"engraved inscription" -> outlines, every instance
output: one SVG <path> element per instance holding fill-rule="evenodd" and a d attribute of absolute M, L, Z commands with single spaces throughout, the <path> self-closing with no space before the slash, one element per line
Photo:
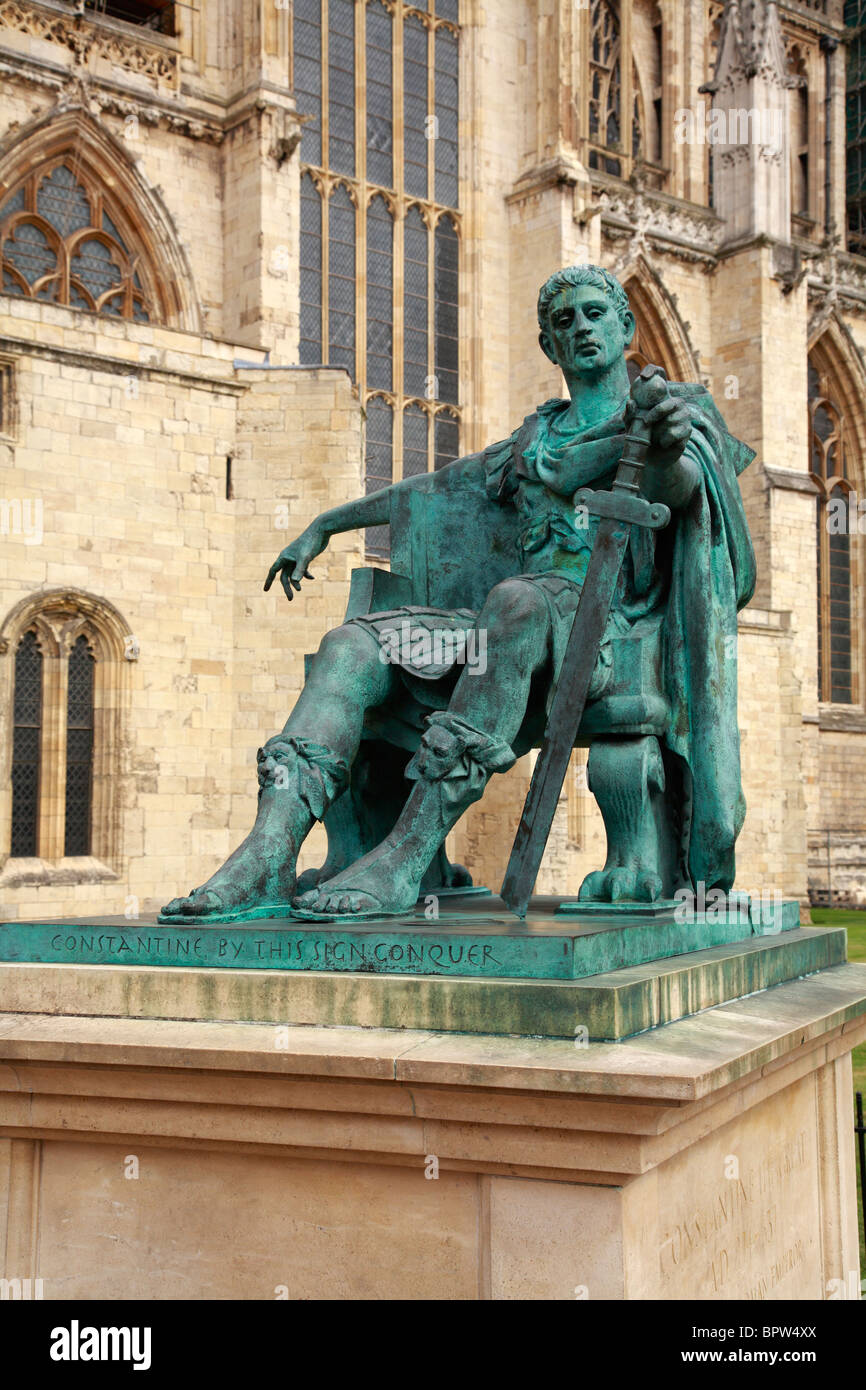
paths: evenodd
<path fill-rule="evenodd" d="M 98 933 L 61 931 L 51 936 L 51 951 L 79 963 L 109 958 L 126 964 L 185 963 L 250 966 L 280 966 L 291 969 L 381 973 L 468 974 L 499 973 L 503 967 L 495 943 L 464 940 L 426 938 L 398 939 L 393 936 L 342 937 L 332 934 L 270 932 L 266 934 L 214 932 L 195 936 L 168 931 Z"/>

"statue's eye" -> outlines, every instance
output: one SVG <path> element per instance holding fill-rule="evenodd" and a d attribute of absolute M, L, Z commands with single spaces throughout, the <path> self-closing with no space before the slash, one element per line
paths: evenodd
<path fill-rule="evenodd" d="M 574 320 L 574 311 L 571 309 L 566 309 L 556 316 L 556 325 L 560 328 L 567 328 Z"/>

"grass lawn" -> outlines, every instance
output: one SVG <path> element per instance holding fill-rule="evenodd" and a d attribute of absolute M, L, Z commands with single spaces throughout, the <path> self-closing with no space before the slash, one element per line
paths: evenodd
<path fill-rule="evenodd" d="M 820 908 L 813 908 L 811 915 L 815 926 L 846 927 L 848 934 L 848 958 L 852 961 L 866 962 L 866 911 Z M 866 1043 L 853 1051 L 854 1090 L 862 1092 L 866 1103 Z M 862 1208 L 863 1194 L 859 1193 L 860 1211 L 861 1274 L 866 1277 L 866 1250 L 864 1246 Z"/>

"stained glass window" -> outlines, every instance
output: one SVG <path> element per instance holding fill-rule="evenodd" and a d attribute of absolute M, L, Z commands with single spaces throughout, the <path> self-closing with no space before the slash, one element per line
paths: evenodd
<path fill-rule="evenodd" d="M 305 163 L 319 166 L 322 161 L 322 85 L 321 0 L 294 0 L 293 39 L 293 63 L 295 96 L 298 108 L 307 118 L 302 126 L 301 157 Z"/>
<path fill-rule="evenodd" d="M 378 194 L 369 205 L 367 220 L 367 378 L 369 386 L 390 391 L 393 386 L 393 219 L 384 198 Z"/>
<path fill-rule="evenodd" d="M 300 362 L 344 365 L 353 373 L 367 410 L 367 482 L 380 482 L 386 452 L 388 481 L 416 470 L 423 455 L 426 469 L 445 461 L 444 449 L 459 451 L 459 113 L 459 41 L 457 0 L 432 0 L 424 5 L 365 0 L 294 0 L 292 57 L 297 108 L 304 118 L 301 149 Z M 445 402 L 454 407 L 440 430 L 433 427 L 437 413 Z M 425 415 L 423 443 L 418 411 Z"/>
<path fill-rule="evenodd" d="M 309 173 L 305 172 L 301 175 L 300 207 L 300 363 L 317 365 L 323 361 L 322 340 L 322 205 L 320 196 Z"/>
<path fill-rule="evenodd" d="M 459 423 L 456 415 L 453 411 L 445 409 L 437 413 L 434 422 L 435 437 L 434 446 L 434 466 L 438 469 L 454 459 L 457 455 L 459 443 Z"/>
<path fill-rule="evenodd" d="M 355 171 L 355 99 L 354 76 L 355 67 L 354 46 L 354 0 L 328 0 L 329 167 L 335 171 L 352 175 Z"/>
<path fill-rule="evenodd" d="M 367 403 L 366 428 L 366 492 L 370 494 L 390 485 L 393 480 L 393 407 L 388 400 L 380 396 L 372 396 Z M 387 526 L 366 528 L 367 547 L 371 554 L 384 556 L 388 554 L 389 530 Z"/>
<path fill-rule="evenodd" d="M 355 373 L 355 208 L 348 190 L 342 185 L 334 190 L 328 205 L 329 222 L 328 314 L 329 324 L 329 362 L 346 368 L 354 379 Z"/>
<path fill-rule="evenodd" d="M 849 704 L 856 698 L 852 654 L 852 584 L 850 536 L 847 522 L 848 500 L 854 486 L 848 476 L 844 417 L 828 383 L 812 361 L 809 371 L 810 475 L 819 493 L 816 500 L 818 625 L 818 667 L 819 699 L 826 701 Z"/>
<path fill-rule="evenodd" d="M 366 22 L 367 126 L 367 177 L 370 182 L 389 188 L 393 185 L 393 95 L 392 86 L 393 18 L 378 0 L 367 7 Z"/>
<path fill-rule="evenodd" d="M 419 210 L 413 206 L 407 213 L 404 225 L 404 388 L 407 395 L 423 397 L 428 393 L 428 265 L 429 230 Z"/>
<path fill-rule="evenodd" d="M 94 721 L 94 661 L 87 639 L 82 635 L 74 642 L 68 661 L 66 771 L 65 820 L 65 853 L 67 857 L 89 855 L 91 843 L 91 810 Z"/>
<path fill-rule="evenodd" d="M 456 34 L 448 28 L 439 28 L 435 36 L 435 108 L 436 124 L 434 149 L 435 155 L 435 196 L 438 203 L 452 207 L 456 206 L 458 198 L 458 43 Z"/>
<path fill-rule="evenodd" d="M 72 307 L 147 322 L 152 319 L 153 299 L 143 285 L 142 276 L 148 276 L 141 253 L 131 250 L 131 240 L 119 231 L 120 212 L 108 210 L 106 192 L 78 168 L 72 156 L 53 162 L 28 175 L 0 206 L 0 261 L 2 265 L 2 288 L 5 293 L 68 305 Z"/>
<path fill-rule="evenodd" d="M 36 200 L 36 211 L 64 237 L 71 233 L 95 225 L 86 191 L 71 170 L 65 165 L 58 165 L 40 182 Z"/>
<path fill-rule="evenodd" d="M 653 139 L 647 149 L 647 125 L 640 75 L 630 56 L 624 58 L 622 53 L 624 16 L 622 6 L 616 6 L 609 0 L 590 0 L 590 31 L 589 92 L 587 126 L 590 145 L 588 161 L 589 167 L 611 175 L 625 177 L 630 171 L 630 160 L 658 157 L 658 130 L 661 114 L 660 105 L 654 111 Z M 654 30 L 654 62 L 660 66 L 661 31 Z"/>
<path fill-rule="evenodd" d="M 434 286 L 435 308 L 435 366 L 436 394 L 439 400 L 456 403 L 458 399 L 458 283 L 459 245 L 456 227 L 452 219 L 446 215 L 438 223 L 435 230 L 435 267 Z"/>
<path fill-rule="evenodd" d="M 14 688 L 12 779 L 12 819 L 11 854 L 15 857 L 35 857 L 38 853 L 38 818 L 40 753 L 42 714 L 42 677 L 43 659 L 35 631 L 24 633 L 18 646 L 15 659 Z"/>
<path fill-rule="evenodd" d="M 404 476 L 410 476 L 428 472 L 428 415 L 421 405 L 413 403 L 407 406 L 404 412 L 404 447 L 403 466 Z"/>
<path fill-rule="evenodd" d="M 844 23 L 849 32 L 846 48 L 847 57 L 846 102 L 846 197 L 848 248 L 853 254 L 866 255 L 866 0 L 844 0 Z"/>
<path fill-rule="evenodd" d="M 409 16 L 405 22 L 403 35 L 404 49 L 404 185 L 407 193 L 426 198 L 428 193 L 428 154 L 427 121 L 428 111 L 428 29 L 420 18 Z"/>

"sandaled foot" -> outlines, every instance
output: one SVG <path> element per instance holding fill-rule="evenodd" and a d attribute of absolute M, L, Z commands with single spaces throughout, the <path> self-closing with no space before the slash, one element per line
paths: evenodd
<path fill-rule="evenodd" d="M 262 917 L 288 915 L 290 901 L 295 891 L 295 857 L 286 828 L 267 823 L 257 825 L 229 858 L 205 884 L 192 890 L 188 895 L 174 898 L 161 910 L 159 920 L 163 922 L 196 923 L 235 921 L 245 917 Z"/>
<path fill-rule="evenodd" d="M 162 909 L 158 918 L 159 923 L 191 924 L 226 923 L 245 919 L 287 917 L 292 912 L 288 894 L 276 901 L 266 902 L 259 899 L 250 899 L 244 896 L 234 901 L 226 895 L 209 888 L 193 889 L 185 898 L 175 898 Z"/>
<path fill-rule="evenodd" d="M 366 918 L 406 914 L 414 908 L 418 897 L 419 881 L 408 873 L 398 851 L 390 847 L 367 854 L 354 865 L 326 882 L 296 896 L 293 903 L 293 915 L 316 920 L 328 920 L 345 917 Z"/>

